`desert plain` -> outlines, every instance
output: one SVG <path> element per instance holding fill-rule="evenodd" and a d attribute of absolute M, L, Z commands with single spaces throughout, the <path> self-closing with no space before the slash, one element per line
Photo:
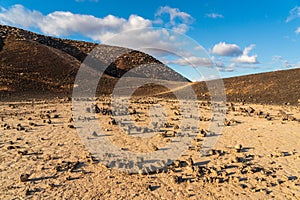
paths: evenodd
<path fill-rule="evenodd" d="M 178 159 L 164 169 L 156 172 L 131 174 L 107 167 L 88 151 L 77 133 L 72 113 L 72 99 L 55 98 L 51 99 L 1 103 L 0 160 L 1 199 L 52 199 L 56 198 L 71 199 L 272 199 L 300 199 L 300 182 L 299 178 L 300 162 L 300 140 L 299 131 L 300 107 L 288 105 L 263 105 L 239 103 L 227 103 L 226 112 L 226 118 L 217 141 L 205 157 L 199 153 L 203 142 L 207 136 L 205 132 L 211 122 L 211 104 L 207 101 L 199 102 L 200 116 L 198 133 L 186 150 Z M 97 101 L 101 112 L 93 114 L 95 118 L 89 119 L 98 121 L 103 127 L 104 132 L 110 135 L 112 144 L 129 151 L 137 151 L 146 152 L 157 151 L 176 137 L 176 127 L 180 122 L 179 108 L 175 100 L 151 97 L 147 98 L 139 98 L 137 102 L 132 100 L 130 117 L 141 127 L 148 125 L 150 102 L 154 101 L 164 106 L 169 114 L 163 132 L 159 132 L 148 138 L 131 137 L 118 128 L 118 124 L 111 123 L 111 116 L 101 111 L 109 109 L 109 104 L 105 103 L 110 97 L 103 97 Z M 94 137 L 92 131 L 89 137 Z"/>

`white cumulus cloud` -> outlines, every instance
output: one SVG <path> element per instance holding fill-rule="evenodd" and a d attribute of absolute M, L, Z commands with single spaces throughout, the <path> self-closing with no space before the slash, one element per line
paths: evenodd
<path fill-rule="evenodd" d="M 185 12 L 180 11 L 178 8 L 172 8 L 168 6 L 164 6 L 159 8 L 155 15 L 157 18 L 156 22 L 161 23 L 164 21 L 159 17 L 162 17 L 164 15 L 168 15 L 169 18 L 167 24 L 167 28 L 171 28 L 174 31 L 176 31 L 180 33 L 185 33 L 189 29 L 189 25 L 194 21 L 193 17 L 189 14 Z"/>
<path fill-rule="evenodd" d="M 235 62 L 249 64 L 255 64 L 259 63 L 257 57 L 259 56 L 255 55 L 250 56 L 249 54 L 251 50 L 254 50 L 252 49 L 256 46 L 253 44 L 251 44 L 251 45 L 245 48 L 242 55 L 241 55 L 236 58 L 232 60 Z"/>
<path fill-rule="evenodd" d="M 291 10 L 290 11 L 289 15 L 286 20 L 286 22 L 289 22 L 295 19 L 300 17 L 300 6 L 297 6 L 295 7 Z"/>
<path fill-rule="evenodd" d="M 0 23 L 25 28 L 35 28 L 45 34 L 61 37 L 62 36 L 70 36 L 78 34 L 102 43 L 135 49 L 143 51 L 159 58 L 160 60 L 165 57 L 165 64 L 172 64 L 182 66 L 211 67 L 215 64 L 201 53 L 202 48 L 197 47 L 197 57 L 192 53 L 185 52 L 183 47 L 186 41 L 184 37 L 178 38 L 183 35 L 178 33 L 186 33 L 193 20 L 192 16 L 187 13 L 183 12 L 176 8 L 172 8 L 167 6 L 159 8 L 155 16 L 155 20 L 147 19 L 137 15 L 132 14 L 128 18 L 124 18 L 112 15 L 108 15 L 103 17 L 98 17 L 91 15 L 77 14 L 65 11 L 57 11 L 45 14 L 35 10 L 31 10 L 21 5 L 15 5 L 7 9 L 3 8 L 0 9 Z M 219 43 L 219 49 L 215 50 L 218 55 L 222 55 L 233 56 L 243 54 L 238 46 L 233 44 Z M 165 29 L 157 29 L 152 25 L 158 22 L 170 28 L 177 33 Z M 173 54 L 181 56 L 174 59 L 169 59 L 168 55 Z M 192 47 L 196 48 L 193 42 Z"/>
<path fill-rule="evenodd" d="M 291 68 L 299 68 L 300 66 L 300 62 L 295 63 L 291 63 L 291 62 L 285 59 L 281 56 L 275 55 L 277 56 L 273 56 L 272 60 L 275 62 L 272 64 L 277 64 L 275 63 L 279 64 L 282 69 Z"/>
<path fill-rule="evenodd" d="M 256 64 L 258 64 L 258 56 L 256 55 L 250 55 L 250 53 L 253 49 L 256 46 L 253 44 L 247 47 L 242 51 L 241 52 L 241 48 L 238 45 L 234 44 L 227 44 L 223 42 L 219 42 L 221 43 L 216 44 L 212 50 L 212 54 L 213 53 L 219 56 L 220 57 L 217 57 L 213 56 L 212 58 L 218 70 L 225 72 L 231 72 L 235 70 L 237 68 L 257 68 Z M 233 58 L 227 58 L 229 57 L 235 57 Z"/>
<path fill-rule="evenodd" d="M 93 16 L 89 15 L 83 15 L 75 14 L 68 12 L 60 12 L 56 11 L 58 12 L 51 13 L 44 17 L 42 22 L 38 24 L 40 29 L 43 33 L 59 36 L 66 36 L 71 35 L 75 33 L 79 33 L 92 39 L 98 41 L 103 41 L 111 37 L 115 34 L 119 32 L 127 31 L 133 29 L 144 28 L 152 26 L 151 21 L 136 15 L 132 15 L 127 19 L 117 17 L 112 15 L 108 15 L 102 18 L 97 18 Z"/>
<path fill-rule="evenodd" d="M 297 6 L 295 7 L 291 10 L 290 11 L 289 15 L 286 20 L 286 24 L 287 23 L 297 18 L 300 18 L 300 6 Z M 296 34 L 299 34 L 300 32 L 300 27 L 298 27 L 295 31 Z"/>
<path fill-rule="evenodd" d="M 193 19 L 188 13 L 183 12 L 176 8 L 172 8 L 167 6 L 159 8 L 155 16 L 155 20 L 150 20 L 134 14 L 130 15 L 127 19 L 113 15 L 109 15 L 102 17 L 96 17 L 92 15 L 77 14 L 65 11 L 57 11 L 45 14 L 35 10 L 31 10 L 21 5 L 15 5 L 9 8 L 0 8 L 0 23 L 25 28 L 35 28 L 45 34 L 59 37 L 64 36 L 81 35 L 98 42 L 140 50 L 155 56 L 165 56 L 173 52 L 180 52 L 181 46 L 183 42 L 178 40 L 179 35 L 165 29 L 158 29 L 154 28 L 153 24 L 159 22 L 176 32 L 184 33 L 189 29 L 189 25 L 192 23 Z M 191 55 L 181 54 L 186 58 L 170 61 L 174 64 L 181 65 L 212 66 L 211 61 Z M 167 17 L 167 20 L 162 16 Z"/>
<path fill-rule="evenodd" d="M 212 53 L 216 54 L 220 56 L 227 56 L 232 57 L 240 55 L 243 53 L 238 45 L 234 44 L 228 44 L 224 42 L 221 42 L 213 46 Z"/>
<path fill-rule="evenodd" d="M 0 23 L 3 24 L 7 24 L 11 25 L 20 26 L 24 28 L 33 27 L 38 27 L 38 23 L 42 20 L 44 16 L 39 11 L 26 9 L 26 8 L 21 5 L 17 4 L 7 9 L 6 9 L 2 7 L 0 9 Z"/>
<path fill-rule="evenodd" d="M 206 17 L 215 19 L 219 18 L 223 18 L 225 17 L 221 14 L 217 13 L 209 13 L 205 15 L 207 16 Z"/>
<path fill-rule="evenodd" d="M 96 17 L 91 15 L 75 14 L 71 12 L 61 11 L 57 11 L 44 15 L 38 11 L 28 9 L 22 5 L 17 4 L 7 9 L 0 7 L 0 23 L 10 25 L 17 26 L 23 28 L 31 28 L 33 27 L 38 29 L 43 33 L 55 36 L 69 36 L 73 34 L 81 34 L 84 36 L 101 42 L 111 37 L 115 34 L 134 29 L 140 29 L 149 27 L 153 27 L 153 23 L 157 23 L 158 21 L 168 28 L 172 28 L 172 30 L 182 33 L 186 33 L 193 19 L 189 14 L 181 11 L 177 8 L 172 8 L 167 6 L 158 8 L 159 9 L 155 15 L 158 19 L 154 20 L 146 19 L 137 15 L 130 15 L 128 19 L 112 15 L 108 15 L 103 17 Z M 165 23 L 160 17 L 165 14 L 170 19 Z M 144 35 L 152 35 L 146 33 Z M 158 42 L 154 40 L 151 42 Z"/>
<path fill-rule="evenodd" d="M 201 67 L 206 66 L 204 67 L 209 67 L 213 66 L 213 62 L 208 58 L 194 56 L 190 56 L 188 57 L 182 58 L 175 60 L 167 62 L 167 64 L 174 64 L 184 66 L 189 66 L 191 65 L 197 67 Z"/>

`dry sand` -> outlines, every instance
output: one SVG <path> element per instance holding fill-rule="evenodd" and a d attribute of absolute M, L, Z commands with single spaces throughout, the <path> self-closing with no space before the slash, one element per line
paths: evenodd
<path fill-rule="evenodd" d="M 71 102 L 63 99 L 50 100 L 31 102 L 9 102 L 1 103 L 0 124 L 0 199 L 130 199 L 278 199 L 300 199 L 300 121 L 300 106 L 244 105 L 236 104 L 232 106 L 228 105 L 227 121 L 216 144 L 207 157 L 199 157 L 199 149 L 204 138 L 199 134 L 184 154 L 165 171 L 149 174 L 128 174 L 115 169 L 108 168 L 91 155 L 80 139 L 72 121 Z M 109 125 L 110 116 L 99 114 L 95 116 L 111 136 L 112 142 L 124 149 L 132 151 L 155 151 L 154 144 L 159 148 L 165 145 L 176 136 L 176 124 L 180 122 L 180 116 L 176 115 L 176 102 L 161 102 L 169 114 L 168 122 L 172 125 L 166 128 L 166 134 L 157 135 L 147 139 L 132 138 L 119 131 L 117 125 Z M 137 112 L 131 115 L 138 125 L 150 122 L 147 116 L 149 104 L 131 104 Z M 207 129 L 210 122 L 210 106 L 205 102 L 200 105 L 202 117 L 199 121 L 201 129 Z"/>

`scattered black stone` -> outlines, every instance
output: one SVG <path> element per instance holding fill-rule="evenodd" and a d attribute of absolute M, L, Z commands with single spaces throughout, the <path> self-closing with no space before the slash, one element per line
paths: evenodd
<path fill-rule="evenodd" d="M 256 110 L 254 113 L 254 115 L 261 116 L 264 114 L 263 111 L 259 110 Z"/>
<path fill-rule="evenodd" d="M 178 184 L 182 182 L 183 181 L 182 176 L 173 175 L 172 177 L 171 175 L 171 181 L 170 179 L 171 183 L 176 184 Z"/>
<path fill-rule="evenodd" d="M 156 151 L 160 149 L 155 145 L 151 145 L 151 149 L 152 151 Z"/>
<path fill-rule="evenodd" d="M 100 113 L 101 111 L 97 104 L 93 104 L 92 107 L 92 112 L 95 113 Z"/>
<path fill-rule="evenodd" d="M 163 127 L 165 128 L 169 128 L 173 126 L 172 125 L 171 123 L 164 123 Z"/>
<path fill-rule="evenodd" d="M 20 181 L 23 182 L 27 182 L 29 180 L 30 174 L 21 174 L 20 177 Z"/>
<path fill-rule="evenodd" d="M 96 132 L 95 130 L 92 134 L 93 136 L 98 137 L 99 136 Z"/>
<path fill-rule="evenodd" d="M 38 125 L 32 122 L 30 122 L 29 125 L 32 126 L 36 126 Z"/>
<path fill-rule="evenodd" d="M 7 146 L 7 150 L 17 149 L 15 147 L 15 146 Z"/>
<path fill-rule="evenodd" d="M 224 126 L 230 126 L 231 125 L 231 121 L 226 119 L 225 117 L 223 124 L 224 122 Z"/>
<path fill-rule="evenodd" d="M 17 126 L 17 130 L 20 131 L 24 131 L 25 129 L 25 127 L 24 127 L 20 125 L 21 126 Z M 18 123 L 18 125 L 19 125 L 19 124 Z"/>
<path fill-rule="evenodd" d="M 232 103 L 230 103 L 230 107 L 229 107 L 231 111 L 236 111 L 235 105 Z"/>
<path fill-rule="evenodd" d="M 4 130 L 8 130 L 11 129 L 11 126 L 5 123 L 3 126 Z"/>
<path fill-rule="evenodd" d="M 298 179 L 298 177 L 296 176 L 288 176 L 287 178 L 289 181 L 293 181 Z"/>
<path fill-rule="evenodd" d="M 181 115 L 179 111 L 174 111 L 174 113 L 176 116 L 180 116 Z"/>
<path fill-rule="evenodd" d="M 176 168 L 180 168 L 184 167 L 188 165 L 186 161 L 175 160 L 174 162 L 173 160 L 173 166 Z"/>
<path fill-rule="evenodd" d="M 130 115 L 137 114 L 137 113 L 136 109 L 132 109 L 132 111 L 130 111 L 129 115 L 130 113 Z"/>
<path fill-rule="evenodd" d="M 189 166 L 193 166 L 194 164 L 194 162 L 191 156 L 186 160 L 188 161 L 186 161 Z"/>
<path fill-rule="evenodd" d="M 242 163 L 240 162 L 245 162 L 245 159 L 242 157 L 235 157 L 235 162 Z"/>
<path fill-rule="evenodd" d="M 241 144 L 238 144 L 234 146 L 234 148 L 237 152 L 241 152 L 243 148 Z"/>
<path fill-rule="evenodd" d="M 249 106 L 247 110 L 248 113 L 251 114 L 255 112 L 255 109 Z"/>
<path fill-rule="evenodd" d="M 280 110 L 278 115 L 281 116 L 283 121 L 297 121 L 297 119 L 291 115 L 286 113 L 287 112 L 285 112 L 281 110 Z"/>
<path fill-rule="evenodd" d="M 240 124 L 243 123 L 239 121 L 234 119 L 232 119 L 230 120 L 231 124 Z"/>
<path fill-rule="evenodd" d="M 115 119 L 112 119 L 109 121 L 109 125 L 117 125 L 117 123 Z"/>
<path fill-rule="evenodd" d="M 201 129 L 200 134 L 202 137 L 206 137 L 208 133 L 208 131 L 204 129 Z"/>
<path fill-rule="evenodd" d="M 56 114 L 52 117 L 55 118 L 59 118 L 59 114 Z"/>
<path fill-rule="evenodd" d="M 226 152 L 222 150 L 221 150 L 212 149 L 208 151 L 207 156 L 211 156 L 216 155 L 221 156 L 225 155 Z"/>
<path fill-rule="evenodd" d="M 26 150 L 22 151 L 18 151 L 18 154 L 23 155 L 28 155 L 28 151 Z"/>
<path fill-rule="evenodd" d="M 75 126 L 73 125 L 68 125 L 68 128 L 75 129 Z"/>

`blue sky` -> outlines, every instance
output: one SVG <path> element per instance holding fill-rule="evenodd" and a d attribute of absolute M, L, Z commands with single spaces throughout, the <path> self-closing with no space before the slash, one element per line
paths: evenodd
<path fill-rule="evenodd" d="M 261 72 L 300 67 L 300 0 L 259 0 L 246 0 L 242 1 L 234 0 L 228 0 L 172 1 L 161 0 L 157 1 L 141 0 L 122 1 L 118 0 L 105 1 L 101 0 L 29 0 L 25 1 L 9 0 L 1 0 L 0 5 L 0 23 L 11 25 L 44 34 L 59 37 L 99 42 L 99 44 L 116 33 L 137 28 L 161 27 L 173 30 L 192 38 L 206 49 L 212 61 L 217 65 L 222 77 L 228 77 Z M 147 42 L 156 42 L 167 45 L 172 43 L 169 37 L 165 43 L 154 38 L 149 31 Z M 187 56 L 187 60 L 200 65 L 200 61 Z M 185 63 L 178 60 L 170 64 L 181 65 Z"/>

